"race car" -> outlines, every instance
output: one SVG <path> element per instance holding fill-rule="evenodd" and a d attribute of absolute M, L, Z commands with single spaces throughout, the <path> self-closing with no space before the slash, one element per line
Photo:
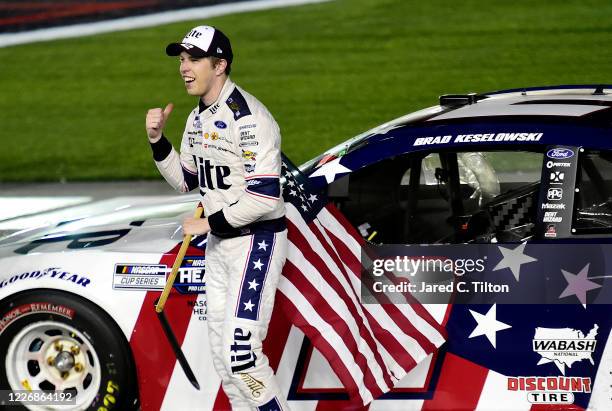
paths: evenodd
<path fill-rule="evenodd" d="M 523 410 L 544 408 L 612 410 L 611 266 L 612 212 L 612 98 L 610 85 L 530 88 L 440 97 L 439 105 L 398 118 L 336 146 L 299 168 L 313 193 L 328 200 L 341 212 L 369 246 L 404 245 L 469 245 L 486 249 L 493 272 L 508 282 L 526 287 L 522 299 L 500 304 L 487 300 L 461 302 L 457 300 L 423 301 L 424 306 L 447 331 L 447 343 L 408 373 L 395 388 L 365 407 L 372 410 L 440 409 Z M 229 408 L 209 354 L 206 320 L 205 236 L 192 239 L 164 312 L 200 386 L 198 390 L 189 380 L 159 322 L 154 309 L 183 237 L 180 223 L 197 205 L 199 195 L 185 195 L 138 205 L 125 204 L 118 209 L 96 206 L 75 208 L 69 222 L 48 217 L 48 226 L 14 233 L 0 240 L 0 390 L 8 390 L 0 405 L 17 405 L 28 409 L 161 410 L 198 410 Z M 299 329 L 276 306 L 264 346 L 292 410 L 357 409 L 330 365 Z M 27 393 L 63 393 L 61 398 L 26 398 Z"/>

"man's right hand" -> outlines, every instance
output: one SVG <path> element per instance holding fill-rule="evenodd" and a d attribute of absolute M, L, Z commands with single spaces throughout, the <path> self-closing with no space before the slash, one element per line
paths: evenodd
<path fill-rule="evenodd" d="M 148 138 L 151 143 L 157 142 L 161 137 L 167 120 L 169 116 L 173 109 L 173 104 L 169 103 L 163 110 L 160 108 L 156 108 L 148 110 L 146 117 L 146 129 Z"/>

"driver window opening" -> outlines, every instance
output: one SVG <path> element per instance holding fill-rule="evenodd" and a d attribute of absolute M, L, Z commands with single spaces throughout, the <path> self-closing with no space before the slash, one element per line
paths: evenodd
<path fill-rule="evenodd" d="M 333 183 L 329 190 L 330 197 L 358 230 L 365 239 L 377 244 L 406 243 L 441 243 L 519 241 L 533 235 L 542 153 L 506 151 L 502 152 L 462 152 L 416 153 L 387 159 L 357 171 Z"/>
<path fill-rule="evenodd" d="M 601 151 L 588 150 L 580 154 L 577 181 L 578 190 L 575 196 L 575 203 L 574 216 L 572 228 L 575 230 L 575 234 L 602 234 L 612 232 L 612 153 Z"/>

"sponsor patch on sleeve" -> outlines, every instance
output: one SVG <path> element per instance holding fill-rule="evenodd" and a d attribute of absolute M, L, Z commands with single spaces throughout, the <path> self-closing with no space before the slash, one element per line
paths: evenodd
<path fill-rule="evenodd" d="M 226 103 L 232 112 L 236 121 L 243 117 L 247 116 L 252 114 L 250 110 L 244 97 L 236 87 L 234 90 L 226 101 Z"/>
<path fill-rule="evenodd" d="M 255 176 L 246 180 L 247 189 L 246 189 L 247 193 L 258 196 L 273 199 L 278 199 L 280 196 L 280 181 L 278 177 L 270 176 Z"/>

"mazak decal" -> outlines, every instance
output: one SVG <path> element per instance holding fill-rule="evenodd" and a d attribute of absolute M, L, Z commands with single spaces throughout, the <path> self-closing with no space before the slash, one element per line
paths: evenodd
<path fill-rule="evenodd" d="M 116 264 L 113 282 L 113 289 L 129 289 L 152 290 L 162 290 L 166 284 L 166 278 L 167 266 L 158 264 Z"/>
<path fill-rule="evenodd" d="M 586 336 L 579 330 L 568 328 L 553 329 L 540 327 L 536 328 L 533 343 L 533 351 L 537 353 L 541 356 L 538 365 L 554 363 L 561 372 L 565 375 L 565 367 L 571 368 L 574 363 L 584 360 L 589 360 L 592 365 L 594 365 L 592 355 L 595 350 L 596 344 L 596 338 L 599 326 L 596 323 Z"/>
<path fill-rule="evenodd" d="M 520 142 L 535 141 L 540 141 L 543 136 L 543 133 L 530 133 L 525 132 L 521 133 L 494 133 L 472 134 L 446 135 L 440 136 L 420 137 L 415 139 L 413 146 L 432 145 L 454 143 L 473 143 L 496 142 L 512 142 L 516 141 Z"/>
<path fill-rule="evenodd" d="M 27 272 L 14 275 L 5 280 L 0 281 L 0 289 L 16 282 L 24 280 L 33 279 L 52 278 L 72 282 L 72 283 L 86 287 L 91 283 L 91 280 L 85 276 L 65 271 L 58 267 L 51 267 L 43 269 Z"/>
<path fill-rule="evenodd" d="M 574 152 L 570 149 L 564 148 L 553 148 L 555 149 L 548 150 L 546 154 L 548 158 L 555 159 L 566 159 L 570 158 L 574 156 Z"/>
<path fill-rule="evenodd" d="M 525 391 L 529 402 L 536 404 L 572 404 L 574 401 L 574 392 L 583 393 L 590 393 L 592 388 L 591 378 L 585 377 L 543 377 L 535 376 L 525 377 L 522 376 L 518 377 L 507 377 L 507 390 L 512 391 Z"/>
<path fill-rule="evenodd" d="M 549 209 L 558 210 L 564 210 L 566 209 L 566 205 L 563 203 L 543 203 L 542 202 L 541 207 L 543 210 L 551 210 Z"/>

